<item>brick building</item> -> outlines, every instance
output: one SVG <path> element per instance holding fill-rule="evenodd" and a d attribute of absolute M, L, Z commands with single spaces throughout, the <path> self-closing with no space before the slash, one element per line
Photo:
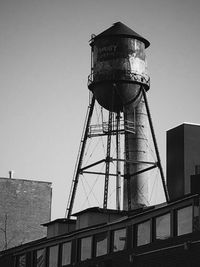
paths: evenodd
<path fill-rule="evenodd" d="M 15 246 L 40 238 L 44 237 L 46 234 L 46 229 L 40 224 L 50 221 L 51 215 L 51 206 L 52 194 L 51 183 L 47 182 L 36 181 L 21 179 L 4 178 L 0 178 L 0 250 L 1 250 Z"/>

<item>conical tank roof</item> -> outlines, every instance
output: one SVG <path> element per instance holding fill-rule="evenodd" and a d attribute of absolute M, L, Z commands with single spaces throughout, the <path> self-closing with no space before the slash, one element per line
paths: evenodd
<path fill-rule="evenodd" d="M 120 22 L 116 22 L 109 28 L 93 38 L 94 42 L 96 39 L 103 38 L 112 36 L 116 36 L 129 37 L 137 39 L 141 41 L 145 44 L 145 48 L 147 48 L 150 44 L 150 42 L 146 39 L 144 38 L 140 35 L 128 27 L 124 24 Z"/>

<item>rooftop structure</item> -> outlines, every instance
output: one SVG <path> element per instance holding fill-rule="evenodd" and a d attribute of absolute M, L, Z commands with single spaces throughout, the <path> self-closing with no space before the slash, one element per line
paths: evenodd
<path fill-rule="evenodd" d="M 188 123 L 184 123 L 167 131 L 167 183 L 170 195 L 170 199 L 174 199 L 179 198 L 187 194 L 191 193 L 191 175 L 199 174 L 200 166 L 200 125 Z"/>

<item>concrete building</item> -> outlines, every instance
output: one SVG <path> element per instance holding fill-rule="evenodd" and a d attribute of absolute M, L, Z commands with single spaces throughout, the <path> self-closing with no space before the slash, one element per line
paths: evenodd
<path fill-rule="evenodd" d="M 15 246 L 40 238 L 44 237 L 46 234 L 46 230 L 41 224 L 46 222 L 50 220 L 51 216 L 51 206 L 52 194 L 51 183 L 47 182 L 35 181 L 20 179 L 4 178 L 0 178 L 0 250 L 1 250 Z"/>
<path fill-rule="evenodd" d="M 191 176 L 199 173 L 200 167 L 200 125 L 191 124 L 187 123 L 184 123 L 176 127 L 167 131 L 167 184 L 169 192 L 170 197 L 171 201 L 177 198 L 182 197 L 186 194 L 195 193 L 191 191 Z M 198 180 L 194 181 L 194 177 L 193 178 L 193 184 L 200 187 L 200 182 Z"/>

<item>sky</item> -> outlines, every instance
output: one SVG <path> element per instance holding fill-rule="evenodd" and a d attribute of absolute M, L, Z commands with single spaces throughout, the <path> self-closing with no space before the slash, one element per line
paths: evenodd
<path fill-rule="evenodd" d="M 149 103 L 162 162 L 165 170 L 166 150 L 166 131 L 184 122 L 188 122 L 200 124 L 200 104 L 199 66 L 200 58 L 199 48 L 200 38 L 200 0 L 194 0 L 93 0 L 0 0 L 0 152 L 0 177 L 7 177 L 10 170 L 14 170 L 14 178 L 22 178 L 52 182 L 53 195 L 52 210 L 52 219 L 64 216 L 80 140 L 88 102 L 87 78 L 90 73 L 90 50 L 89 41 L 92 34 L 97 34 L 110 27 L 114 23 L 120 21 L 150 41 L 151 45 L 146 51 L 151 85 L 148 95 Z"/>

